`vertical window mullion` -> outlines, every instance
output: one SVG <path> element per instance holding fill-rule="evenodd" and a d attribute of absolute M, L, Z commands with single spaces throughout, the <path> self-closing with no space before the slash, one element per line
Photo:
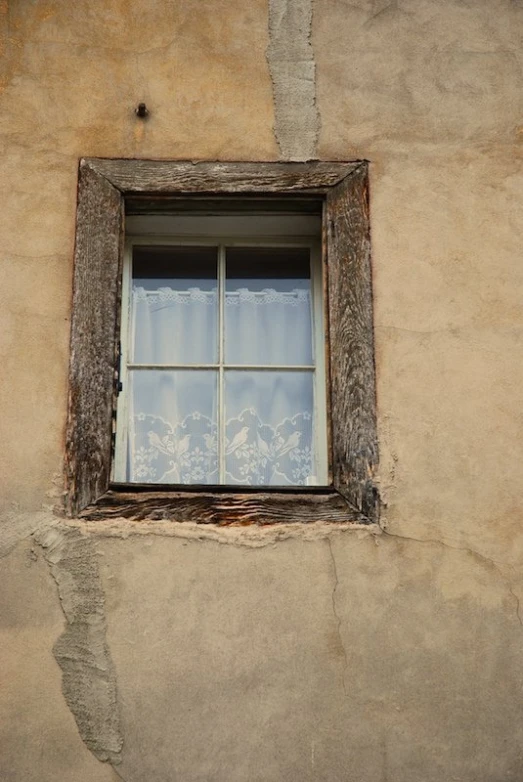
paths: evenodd
<path fill-rule="evenodd" d="M 225 484 L 225 412 L 224 389 L 224 355 L 225 345 L 224 341 L 225 323 L 225 247 L 219 244 L 218 253 L 218 361 L 219 365 L 218 376 L 218 446 L 219 468 L 219 484 Z"/>

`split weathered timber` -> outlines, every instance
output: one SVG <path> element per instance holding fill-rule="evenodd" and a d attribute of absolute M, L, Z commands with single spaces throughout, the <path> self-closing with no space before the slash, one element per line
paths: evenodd
<path fill-rule="evenodd" d="M 278 193 L 318 193 L 323 194 L 353 171 L 360 163 L 317 162 L 307 163 L 264 163 L 180 162 L 151 160 L 102 159 L 86 159 L 82 162 L 106 178 L 125 194 L 138 193 L 171 194 L 180 193 L 191 194 Z"/>
<path fill-rule="evenodd" d="M 328 192 L 326 206 L 329 327 L 331 419 L 333 484 L 352 505 L 372 520 L 376 520 L 378 513 L 378 494 L 374 480 L 378 459 L 376 428 L 376 408 L 369 211 L 367 166 L 363 163 L 358 169 Z"/>
<path fill-rule="evenodd" d="M 123 237 L 123 199 L 120 192 L 104 178 L 88 167 L 82 167 L 79 176 L 70 354 L 70 366 L 65 468 L 67 487 L 66 506 L 69 513 L 73 515 L 102 495 L 108 488 L 111 466 L 111 426 L 113 406 L 115 353 L 121 275 L 120 270 L 121 249 Z"/>
<path fill-rule="evenodd" d="M 331 417 L 330 348 L 329 316 L 328 277 L 327 251 L 328 239 L 328 217 L 326 199 L 322 206 L 322 234 L 321 238 L 322 246 L 322 280 L 323 302 L 324 341 L 325 357 L 325 372 L 326 392 L 325 396 L 326 408 L 327 434 L 327 448 L 328 462 L 327 466 L 328 476 L 328 484 L 333 486 L 334 480 L 332 465 L 332 436 Z"/>
<path fill-rule="evenodd" d="M 206 524 L 232 525 L 253 524 L 265 525 L 281 523 L 308 523 L 317 522 L 369 524 L 370 520 L 356 510 L 351 509 L 345 499 L 335 490 L 324 494 L 286 493 L 248 493 L 170 492 L 133 492 L 131 486 L 127 491 L 108 491 L 93 505 L 80 512 L 80 518 L 100 521 L 121 518 L 138 521 L 145 520 L 157 520 Z"/>

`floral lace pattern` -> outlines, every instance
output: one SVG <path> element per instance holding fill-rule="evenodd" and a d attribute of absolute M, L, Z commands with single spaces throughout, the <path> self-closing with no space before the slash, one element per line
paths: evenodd
<path fill-rule="evenodd" d="M 191 287 L 186 290 L 178 290 L 168 287 L 163 287 L 153 290 L 148 290 L 140 286 L 136 286 L 133 290 L 133 297 L 135 301 L 145 301 L 152 305 L 168 302 L 185 305 L 190 305 L 196 302 L 210 305 L 215 304 L 217 295 L 217 290 L 203 290 L 197 287 Z"/>
<path fill-rule="evenodd" d="M 235 291 L 227 291 L 225 295 L 225 306 L 239 306 L 245 303 L 258 304 L 285 304 L 296 307 L 301 303 L 307 303 L 309 299 L 309 291 L 306 289 L 298 289 L 296 288 L 291 291 L 278 291 L 272 288 L 265 288 L 260 291 L 253 291 L 246 288 L 240 288 Z"/>
<path fill-rule="evenodd" d="M 275 427 L 263 423 L 253 408 L 247 408 L 237 417 L 227 421 L 225 443 L 226 483 L 250 485 L 304 485 L 313 472 L 312 415 L 306 411 L 285 419 Z M 134 425 L 130 440 L 130 480 L 136 482 L 195 484 L 211 484 L 219 482 L 217 423 L 197 412 L 193 412 L 178 423 L 171 423 L 156 415 L 141 413 L 134 416 Z"/>
<path fill-rule="evenodd" d="M 217 290 L 203 290 L 198 287 L 191 287 L 186 290 L 178 290 L 168 287 L 161 287 L 154 290 L 148 290 L 141 286 L 136 286 L 133 290 L 134 301 L 145 301 L 152 305 L 169 302 L 188 306 L 197 302 L 210 305 L 216 304 Z M 252 291 L 246 288 L 240 288 L 234 291 L 225 291 L 225 306 L 239 306 L 244 303 L 259 304 L 287 304 L 295 307 L 309 300 L 309 290 L 295 288 L 291 291 L 278 291 L 272 288 L 266 288 L 260 291 Z"/>

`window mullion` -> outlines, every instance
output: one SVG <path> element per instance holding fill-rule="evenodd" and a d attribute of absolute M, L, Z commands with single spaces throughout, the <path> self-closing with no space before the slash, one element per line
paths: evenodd
<path fill-rule="evenodd" d="M 220 245 L 218 251 L 218 359 L 219 366 L 218 375 L 218 451 L 219 473 L 219 484 L 225 483 L 225 411 L 224 388 L 224 333 L 225 327 L 224 323 L 225 313 L 225 247 Z"/>

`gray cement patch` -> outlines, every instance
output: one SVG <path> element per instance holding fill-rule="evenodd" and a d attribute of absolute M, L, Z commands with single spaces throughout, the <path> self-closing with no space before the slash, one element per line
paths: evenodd
<path fill-rule="evenodd" d="M 81 533 L 78 529 L 66 529 L 54 527 L 35 533 L 35 539 L 41 546 L 57 585 L 61 604 L 66 620 L 65 630 L 54 645 L 53 653 L 62 671 L 62 688 L 65 699 L 74 716 L 81 736 L 87 746 L 99 760 L 120 763 L 123 743 L 117 700 L 116 675 L 106 637 L 105 600 L 100 578 L 94 539 Z"/>
<path fill-rule="evenodd" d="M 282 158 L 288 160 L 306 160 L 316 157 L 316 147 L 320 126 L 320 120 L 316 104 L 316 90 L 314 54 L 310 38 L 311 34 L 313 7 L 313 0 L 269 0 L 269 44 L 267 50 L 267 58 L 272 81 L 275 110 L 275 134 Z"/>

